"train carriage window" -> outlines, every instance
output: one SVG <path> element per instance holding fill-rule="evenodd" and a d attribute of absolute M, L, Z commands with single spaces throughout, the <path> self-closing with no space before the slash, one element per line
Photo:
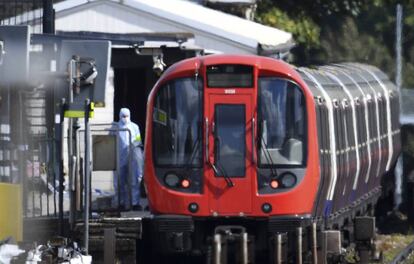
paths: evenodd
<path fill-rule="evenodd" d="M 215 165 L 221 169 L 217 175 L 218 176 L 239 177 L 245 176 L 245 129 L 245 105 L 225 104 L 216 104 L 215 109 L 215 152 Z"/>
<path fill-rule="evenodd" d="M 369 129 L 370 135 L 370 140 L 371 140 L 376 137 L 376 115 L 375 102 L 375 98 L 371 97 L 368 103 L 369 115 L 369 121 L 370 131 Z"/>
<path fill-rule="evenodd" d="M 399 126 L 399 121 L 398 123 L 399 118 L 397 117 L 399 113 L 399 101 L 398 97 L 394 92 L 390 92 L 389 99 L 390 103 L 391 119 L 392 121 L 391 126 L 391 130 L 392 132 L 397 130 Z"/>
<path fill-rule="evenodd" d="M 337 99 L 334 99 L 333 101 L 333 105 L 334 125 L 334 130 L 336 149 L 337 153 L 339 153 L 340 150 L 342 150 L 343 130 L 341 124 L 341 111 L 339 103 Z M 339 157 L 338 154 L 336 154 L 336 155 L 338 161 Z"/>
<path fill-rule="evenodd" d="M 380 128 L 380 124 L 379 122 L 380 116 L 379 107 L 377 112 L 377 104 L 379 104 L 379 103 L 376 98 L 375 99 L 372 104 L 372 112 L 373 116 L 372 125 L 373 135 L 372 133 L 371 139 L 376 139 L 379 137 L 378 132 L 378 128 Z M 374 144 L 376 144 L 375 141 Z"/>
<path fill-rule="evenodd" d="M 366 100 L 366 111 L 368 114 L 367 125 L 368 123 L 367 138 L 369 144 L 369 140 L 372 136 L 372 121 L 373 117 L 372 112 L 372 100 L 369 94 L 368 93 Z M 368 137 L 369 134 L 369 139 Z"/>
<path fill-rule="evenodd" d="M 349 145 L 350 147 L 354 147 L 356 143 L 355 140 L 355 129 L 353 121 L 353 114 L 351 106 L 348 105 L 347 110 L 347 125 L 349 132 Z"/>
<path fill-rule="evenodd" d="M 365 118 L 364 115 L 363 111 L 364 111 L 362 107 L 363 107 L 362 103 L 358 98 L 356 101 L 357 122 L 358 136 L 358 140 L 359 144 L 363 144 L 365 142 L 366 138 L 365 134 L 366 128 Z"/>
<path fill-rule="evenodd" d="M 325 150 L 324 133 L 323 124 L 322 126 L 323 120 L 322 114 L 323 108 L 323 104 L 322 99 L 319 95 L 315 101 L 315 102 L 317 117 L 317 127 L 319 143 L 319 149 L 321 150 Z"/>
<path fill-rule="evenodd" d="M 200 167 L 202 163 L 201 111 L 201 107 L 202 93 L 201 95 L 202 83 L 200 79 L 197 83 L 193 78 L 181 78 L 170 82 L 160 88 L 156 97 L 153 110 L 153 153 L 156 166 L 181 166 Z"/>
<path fill-rule="evenodd" d="M 325 102 L 323 114 L 323 120 L 326 120 L 322 123 L 324 123 L 325 139 L 326 146 L 325 147 L 325 151 L 332 151 L 332 148 L 330 140 L 330 136 L 333 135 L 333 131 L 330 130 L 329 123 L 329 112 L 326 100 Z M 326 166 L 327 170 L 331 168 L 331 165 L 330 152 L 327 153 L 325 152 L 326 153 L 325 158 L 326 156 L 326 161 L 327 165 Z"/>
<path fill-rule="evenodd" d="M 378 101 L 379 109 L 379 115 L 380 131 L 380 135 L 378 136 L 379 140 L 381 137 L 385 132 L 384 128 L 385 128 L 384 124 L 385 124 L 386 117 L 386 113 L 384 110 L 384 104 L 385 98 L 381 95 L 383 94 L 379 93 Z"/>
<path fill-rule="evenodd" d="M 268 166 L 276 165 L 280 166 L 287 165 L 293 165 L 300 166 L 304 165 L 306 116 L 305 115 L 305 98 L 300 88 L 294 83 L 285 79 L 273 77 L 260 77 L 258 85 L 259 87 L 259 109 L 258 113 L 260 126 L 258 147 L 259 166 Z"/>

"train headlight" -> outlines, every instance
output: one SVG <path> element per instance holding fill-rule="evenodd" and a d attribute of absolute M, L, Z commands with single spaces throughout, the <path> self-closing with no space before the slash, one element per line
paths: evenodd
<path fill-rule="evenodd" d="M 172 187 L 177 187 L 179 183 L 180 179 L 179 179 L 178 175 L 172 172 L 167 172 L 164 178 L 164 180 L 167 186 Z"/>
<path fill-rule="evenodd" d="M 288 188 L 293 187 L 296 183 L 296 177 L 293 173 L 287 172 L 281 176 L 281 182 L 283 186 L 283 187 Z"/>

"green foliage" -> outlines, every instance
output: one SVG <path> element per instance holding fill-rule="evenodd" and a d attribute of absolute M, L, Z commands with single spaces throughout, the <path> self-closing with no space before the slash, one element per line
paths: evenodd
<path fill-rule="evenodd" d="M 333 1 L 327 0 L 261 0 L 258 7 L 258 20 L 262 23 L 293 33 L 297 46 L 293 51 L 293 63 L 299 65 L 348 61 L 356 61 L 376 65 L 387 73 L 393 79 L 395 75 L 395 9 L 397 1 L 393 0 L 374 0 L 370 1 L 356 0 Z M 404 9 L 403 46 L 403 87 L 414 87 L 414 6 L 411 0 L 402 1 Z"/>
<path fill-rule="evenodd" d="M 407 133 L 407 135 L 404 141 L 405 143 L 402 147 L 402 151 L 406 154 L 411 157 L 414 157 L 414 135 L 411 133 Z"/>
<path fill-rule="evenodd" d="M 305 14 L 310 17 L 316 22 L 319 23 L 319 19 L 320 20 L 328 16 L 337 16 L 357 15 L 360 11 L 365 1 L 361 0 L 343 0 L 339 1 L 325 0 L 260 0 L 259 3 L 258 10 L 259 14 L 265 12 L 271 8 L 276 7 L 288 13 L 291 18 L 299 14 Z"/>
<path fill-rule="evenodd" d="M 289 17 L 286 12 L 284 12 L 277 8 L 273 8 L 262 14 L 261 13 L 260 19 L 262 23 L 287 31 L 292 33 L 297 43 L 304 46 L 307 50 L 308 49 L 315 46 L 319 46 L 320 30 L 318 26 L 309 18 L 304 16 L 299 15 L 299 16 L 292 18 Z"/>
<path fill-rule="evenodd" d="M 412 242 L 414 238 L 412 234 L 408 235 L 399 234 L 397 233 L 393 233 L 395 234 L 387 235 L 378 235 L 377 240 L 376 246 L 379 251 L 383 252 L 384 256 L 383 255 L 384 259 L 383 263 L 390 263 L 401 251 L 403 249 L 407 246 Z M 414 263 L 412 262 L 404 262 L 407 263 Z"/>
<path fill-rule="evenodd" d="M 392 67 L 393 59 L 390 55 L 387 48 L 379 42 L 374 36 L 366 34 L 361 34 L 356 23 L 355 19 L 348 17 L 344 19 L 344 20 L 340 28 L 325 26 L 323 37 L 321 41 L 322 51 L 323 56 L 321 60 L 328 63 L 342 61 L 356 61 L 376 65 L 393 74 L 394 67 Z"/>

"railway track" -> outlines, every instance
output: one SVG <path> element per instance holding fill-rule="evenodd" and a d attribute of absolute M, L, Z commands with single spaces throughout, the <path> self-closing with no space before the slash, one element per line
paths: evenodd
<path fill-rule="evenodd" d="M 406 262 L 406 261 L 414 251 L 414 241 L 411 242 L 411 243 L 406 246 L 403 250 L 401 250 L 399 254 L 398 253 L 390 263 L 391 264 L 407 263 Z"/>

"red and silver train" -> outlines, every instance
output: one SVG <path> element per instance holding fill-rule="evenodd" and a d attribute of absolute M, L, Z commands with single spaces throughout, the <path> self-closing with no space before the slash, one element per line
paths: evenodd
<path fill-rule="evenodd" d="M 152 90 L 148 102 L 145 147 L 145 184 L 151 211 L 153 215 L 151 239 L 163 253 L 199 254 L 220 253 L 225 239 L 234 236 L 228 242 L 239 239 L 243 256 L 253 263 L 254 257 L 266 255 L 270 261 L 278 263 L 275 259 L 301 259 L 315 258 L 316 250 L 323 249 L 322 243 L 341 240 L 342 245 L 357 240 L 370 240 L 374 229 L 370 216 L 381 193 L 381 183 L 387 171 L 392 168 L 400 151 L 400 142 L 398 94 L 396 88 L 382 72 L 375 67 L 359 64 L 341 64 L 310 68 L 296 68 L 282 61 L 258 56 L 215 55 L 189 59 L 176 63 L 165 72 Z M 340 235 L 334 232 L 322 232 L 340 230 Z"/>

